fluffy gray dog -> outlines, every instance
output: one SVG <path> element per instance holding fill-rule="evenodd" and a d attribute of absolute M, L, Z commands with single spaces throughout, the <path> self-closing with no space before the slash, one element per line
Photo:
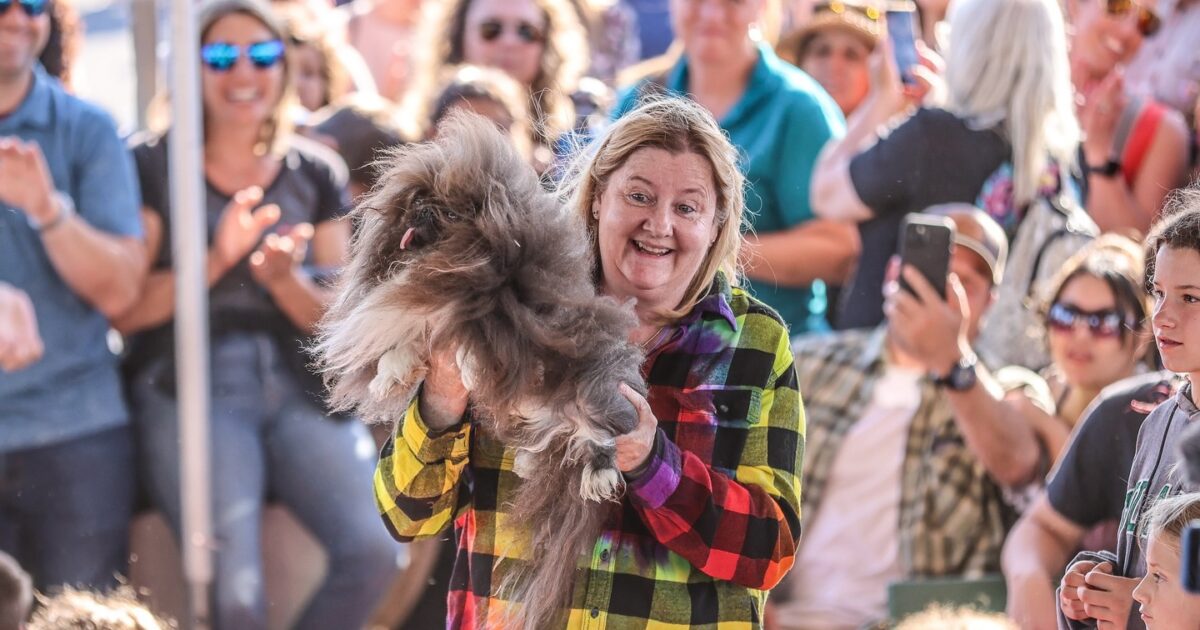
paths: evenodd
<path fill-rule="evenodd" d="M 323 320 L 317 353 L 335 408 L 356 412 L 369 422 L 393 422 L 402 417 L 423 377 L 431 347 L 455 347 L 477 427 L 490 432 L 516 451 L 514 469 L 525 480 L 511 504 L 515 515 L 533 527 L 532 564 L 517 583 L 507 585 L 509 595 L 525 603 L 521 626 L 541 628 L 568 602 L 577 556 L 600 533 L 610 500 L 619 500 L 623 480 L 615 465 L 615 437 L 636 428 L 636 409 L 617 391 L 621 381 L 645 394 L 641 372 L 642 352 L 626 338 L 636 322 L 629 308 L 596 294 L 596 268 L 583 219 L 566 212 L 491 123 L 472 115 L 457 115 L 445 122 L 436 141 L 403 147 L 385 159 L 386 171 L 352 216 L 359 224 L 337 299 Z"/>

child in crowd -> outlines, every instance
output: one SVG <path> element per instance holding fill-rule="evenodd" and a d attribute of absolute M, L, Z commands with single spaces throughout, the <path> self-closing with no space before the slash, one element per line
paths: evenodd
<path fill-rule="evenodd" d="M 1189 523 L 1200 518 L 1200 493 L 1190 493 L 1159 501 L 1147 512 L 1144 527 L 1147 537 L 1143 545 L 1147 561 L 1147 572 L 1133 592 L 1133 597 L 1140 605 L 1141 617 L 1149 630 L 1195 630 L 1200 619 L 1200 595 L 1190 594 L 1183 589 L 1180 578 L 1182 569 L 1181 548 L 1182 533 Z"/>
<path fill-rule="evenodd" d="M 1147 560 L 1139 543 L 1144 515 L 1164 498 L 1195 490 L 1186 482 L 1177 446 L 1186 428 L 1200 421 L 1195 388 L 1200 379 L 1200 200 L 1200 187 L 1181 191 L 1147 238 L 1147 277 L 1153 304 L 1151 321 L 1154 337 L 1166 369 L 1187 376 L 1190 382 L 1154 410 L 1142 425 L 1132 468 L 1128 477 L 1126 503 L 1120 526 L 1116 557 L 1077 557 L 1062 579 L 1060 593 L 1061 627 L 1105 627 L 1109 624 L 1130 629 L 1142 628 L 1146 624 L 1133 609 L 1133 589 L 1147 572 Z"/>

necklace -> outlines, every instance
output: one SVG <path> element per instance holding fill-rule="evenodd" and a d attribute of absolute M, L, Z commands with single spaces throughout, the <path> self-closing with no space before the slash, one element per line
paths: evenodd
<path fill-rule="evenodd" d="M 660 339 L 664 331 L 667 329 L 668 325 L 665 324 L 659 327 L 650 337 L 638 344 L 640 348 L 644 351 L 648 350 L 652 345 L 656 345 L 656 341 Z"/>

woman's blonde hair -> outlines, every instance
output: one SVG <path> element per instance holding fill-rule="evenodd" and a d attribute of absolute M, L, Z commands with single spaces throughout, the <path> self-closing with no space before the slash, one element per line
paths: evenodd
<path fill-rule="evenodd" d="M 671 321 L 687 314 L 708 292 L 718 272 L 723 272 L 732 285 L 738 282 L 738 257 L 742 240 L 741 232 L 745 218 L 743 193 L 744 177 L 738 167 L 738 153 L 711 115 L 702 107 L 686 98 L 655 97 L 649 99 L 614 123 L 603 136 L 595 141 L 577 156 L 560 189 L 571 211 L 576 212 L 588 224 L 598 279 L 601 272 L 598 223 L 592 214 L 593 205 L 605 190 L 613 173 L 621 168 L 637 150 L 651 148 L 663 149 L 673 154 L 693 153 L 705 159 L 711 165 L 717 196 L 715 224 L 717 229 L 717 237 L 688 286 L 680 303 L 673 309 L 658 315 Z"/>
<path fill-rule="evenodd" d="M 952 5 L 950 18 L 951 32 L 946 61 L 947 109 L 967 121 L 973 127 L 983 129 L 1001 125 L 1012 148 L 1014 200 L 1019 208 L 1034 200 L 1049 157 L 1057 162 L 1064 172 L 1074 163 L 1080 132 L 1075 115 L 1067 54 L 1067 43 L 1063 13 L 1056 0 L 959 0 Z"/>
<path fill-rule="evenodd" d="M 538 141 L 547 142 L 573 127 L 574 115 L 570 94 L 590 63 L 586 33 L 575 9 L 568 0 L 533 0 L 542 10 L 546 17 L 545 42 L 538 75 L 529 90 L 529 107 Z M 417 36 L 417 52 L 414 62 L 414 79 L 403 104 L 407 118 L 417 125 L 425 125 L 429 119 L 429 109 L 435 96 L 444 67 L 465 64 L 464 45 L 467 13 L 473 0 L 445 0 L 423 3 L 421 20 Z M 427 128 L 413 129 L 418 136 L 425 136 Z"/>
<path fill-rule="evenodd" d="M 1141 542 L 1145 546 L 1151 537 L 1155 537 L 1175 551 L 1179 551 L 1183 531 L 1192 521 L 1200 519 L 1200 493 L 1187 493 L 1157 500 L 1148 510 L 1143 517 L 1142 531 L 1144 538 Z"/>

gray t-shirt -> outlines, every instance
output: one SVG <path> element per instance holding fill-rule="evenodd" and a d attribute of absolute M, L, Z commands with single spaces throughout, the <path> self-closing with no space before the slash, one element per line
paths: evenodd
<path fill-rule="evenodd" d="M 1200 421 L 1200 412 L 1192 398 L 1193 385 L 1189 384 L 1178 391 L 1172 399 L 1158 406 L 1147 418 L 1140 430 L 1133 464 L 1131 468 L 1119 533 L 1117 551 L 1119 572 L 1126 577 L 1141 577 L 1145 575 L 1145 559 L 1138 540 L 1142 516 L 1157 499 L 1193 490 L 1184 481 L 1184 468 L 1180 465 L 1178 445 L 1181 436 L 1187 427 Z"/>
<path fill-rule="evenodd" d="M 1123 514 L 1120 524 L 1114 574 L 1129 578 L 1140 578 L 1146 574 L 1145 558 L 1139 541 L 1141 520 L 1145 513 L 1157 499 L 1195 490 L 1184 482 L 1185 467 L 1179 465 L 1179 442 L 1184 430 L 1200 421 L 1200 412 L 1192 396 L 1193 385 L 1189 384 L 1179 389 L 1174 396 L 1154 409 L 1142 424 L 1128 481 Z M 1063 629 L 1096 628 L 1095 621 L 1090 619 L 1084 622 L 1069 620 L 1058 610 L 1058 626 Z M 1146 630 L 1136 604 L 1131 607 L 1126 630 Z M 1107 557 L 1083 551 L 1073 562 L 1084 560 L 1100 561 L 1112 559 L 1111 553 L 1105 552 Z"/>

